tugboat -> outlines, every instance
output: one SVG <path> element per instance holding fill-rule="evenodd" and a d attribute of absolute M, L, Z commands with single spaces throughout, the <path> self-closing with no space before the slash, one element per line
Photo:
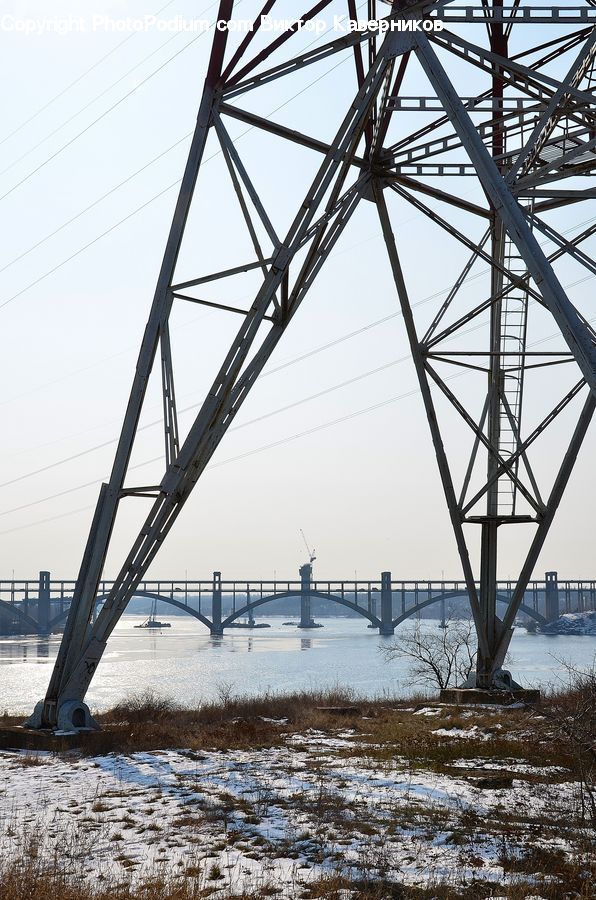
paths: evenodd
<path fill-rule="evenodd" d="M 226 627 L 241 629 L 256 629 L 271 628 L 270 624 L 262 622 L 257 623 L 254 618 L 253 609 L 250 603 L 250 591 L 247 591 L 248 618 L 243 621 L 235 621 Z"/>
<path fill-rule="evenodd" d="M 149 617 L 142 623 L 133 627 L 137 628 L 150 629 L 156 629 L 171 628 L 171 623 L 163 622 L 156 619 L 156 608 L 157 602 L 154 598 L 152 602 L 151 612 Z"/>

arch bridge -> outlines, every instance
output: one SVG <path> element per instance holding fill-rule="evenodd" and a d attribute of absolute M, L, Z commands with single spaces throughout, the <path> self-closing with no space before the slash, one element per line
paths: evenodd
<path fill-rule="evenodd" d="M 300 605 L 299 628 L 319 627 L 313 617 L 313 601 L 329 602 L 362 617 L 382 634 L 390 636 L 403 621 L 436 604 L 442 619 L 449 615 L 451 605 L 468 598 L 466 582 L 444 580 L 396 580 L 386 571 L 376 580 L 313 580 L 310 565 L 304 565 L 297 580 L 223 580 L 217 571 L 210 580 L 158 580 L 141 582 L 133 597 L 156 600 L 183 612 L 201 622 L 212 634 L 220 635 L 246 618 L 253 625 L 256 610 L 278 601 L 296 598 Z M 60 630 L 66 620 L 75 585 L 75 581 L 53 580 L 48 572 L 41 572 L 38 580 L 0 580 L 0 632 L 14 634 L 46 634 Z M 548 572 L 544 579 L 530 582 L 519 611 L 540 625 L 555 619 L 563 612 L 596 608 L 596 580 L 558 580 L 557 572 Z M 501 580 L 498 584 L 498 603 L 508 604 L 515 588 L 515 582 Z M 96 600 L 96 611 L 109 594 L 112 582 L 102 581 Z"/>

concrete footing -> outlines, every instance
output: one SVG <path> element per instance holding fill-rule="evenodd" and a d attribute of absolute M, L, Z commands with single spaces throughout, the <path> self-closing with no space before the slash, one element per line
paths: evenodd
<path fill-rule="evenodd" d="M 517 688 L 508 691 L 497 689 L 465 688 L 448 688 L 440 691 L 440 702 L 457 705 L 483 705 L 487 704 L 508 706 L 520 702 L 532 705 L 538 703 L 540 699 L 540 691 Z"/>
<path fill-rule="evenodd" d="M 99 726 L 91 715 L 89 708 L 84 702 L 73 699 L 64 701 L 58 708 L 56 730 L 63 732 L 69 732 L 81 730 L 98 730 Z M 45 724 L 44 717 L 44 700 L 37 703 L 32 714 L 24 723 L 25 727 L 36 730 L 43 729 Z"/>
<path fill-rule="evenodd" d="M 85 730 L 65 733 L 58 731 L 46 730 L 35 730 L 22 726 L 7 726 L 0 729 L 0 750 L 25 750 L 33 752 L 42 751 L 60 753 L 76 749 L 83 748 L 92 752 L 108 752 L 116 747 L 116 735 L 112 735 L 109 731 Z"/>

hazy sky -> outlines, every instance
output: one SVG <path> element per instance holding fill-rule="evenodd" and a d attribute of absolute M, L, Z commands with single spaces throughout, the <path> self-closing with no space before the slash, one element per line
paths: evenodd
<path fill-rule="evenodd" d="M 4 426 L 0 496 L 1 577 L 33 577 L 41 568 L 68 579 L 76 575 L 100 482 L 108 476 L 136 360 L 200 98 L 211 36 L 151 31 L 113 33 L 91 27 L 93 14 L 119 18 L 157 12 L 165 3 L 93 1 L 84 12 L 85 31 L 27 36 L 11 31 L 11 16 L 44 20 L 57 16 L 81 17 L 80 2 L 8 1 L 0 24 L 3 131 L 0 137 L 0 212 L 3 236 L 0 269 L 0 313 L 3 330 L 1 407 Z M 461 577 L 423 409 L 373 205 L 364 201 L 277 351 L 169 537 L 151 572 L 160 577 L 206 577 L 217 568 L 227 577 L 294 577 L 305 556 L 300 527 L 317 551 L 317 576 L 375 578 L 387 568 L 398 578 Z M 331 138 L 354 94 L 353 60 L 348 52 L 265 89 L 243 101 L 247 107 L 325 139 Z M 252 258 L 216 141 L 210 143 L 179 268 L 189 278 Z M 422 329 L 435 313 L 467 255 L 407 204 L 389 201 L 413 301 L 417 302 Z M 284 231 L 321 158 L 259 135 L 228 119 L 227 124 L 279 230 Z M 179 405 L 184 408 L 199 404 L 237 327 L 236 318 L 189 304 L 176 308 L 172 326 Z M 592 429 L 536 573 L 555 568 L 566 577 L 596 577 L 592 512 L 596 490 Z M 160 475 L 156 465 L 140 465 L 162 453 L 161 428 L 152 426 L 140 432 L 129 483 L 147 484 Z M 557 372 L 529 386 L 528 428 L 574 378 Z M 129 500 L 115 535 L 106 575 L 113 576 L 126 551 L 144 502 Z M 559 272 L 574 302 L 593 317 L 593 283 L 578 266 Z M 537 470 L 546 477 L 558 458 L 572 415 L 537 452 Z M 511 576 L 531 529 L 519 528 L 504 540 L 500 575 Z M 257 283 L 249 274 L 222 286 L 212 298 L 247 305 Z M 448 449 L 455 454 L 458 473 L 471 438 L 445 410 Z M 218 5 L 171 0 L 160 16 L 213 17 Z M 465 374 L 453 383 L 476 410 L 483 384 Z M 543 312 L 534 316 L 531 340 L 550 338 L 558 329 Z M 595 215 L 586 205 L 557 221 L 561 231 Z M 159 392 L 150 388 L 143 425 L 160 419 Z M 462 179 L 458 190 L 473 200 L 481 197 L 475 181 Z M 482 229 L 459 214 L 453 220 L 478 240 Z M 483 298 L 488 281 L 485 275 L 474 282 L 467 297 Z M 260 4 L 242 0 L 237 15 L 251 17 Z M 429 92 L 421 76 L 412 73 L 409 89 Z M 460 66 L 453 67 L 462 92 L 472 91 Z M 485 347 L 486 329 L 468 338 Z M 314 41 L 312 34 L 295 39 L 300 49 Z M 190 411 L 180 417 L 183 428 L 192 422 Z M 295 15 L 295 3 L 280 6 Z"/>

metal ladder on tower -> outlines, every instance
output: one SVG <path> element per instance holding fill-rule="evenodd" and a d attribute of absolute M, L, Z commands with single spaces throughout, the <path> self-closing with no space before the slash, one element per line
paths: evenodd
<path fill-rule="evenodd" d="M 499 444 L 499 454 L 506 463 L 519 449 L 523 398 L 525 353 L 527 332 L 528 298 L 527 268 L 516 246 L 507 235 L 505 240 L 504 266 L 517 281 L 505 285 L 506 292 L 501 301 L 500 329 L 501 375 L 500 383 Z M 505 473 L 498 481 L 498 503 L 500 515 L 515 515 L 516 510 L 517 490 L 514 480 Z M 519 459 L 515 459 L 509 472 L 516 478 L 519 468 Z"/>
<path fill-rule="evenodd" d="M 500 329 L 501 374 L 500 385 L 501 399 L 499 417 L 499 454 L 505 462 L 517 453 L 520 443 L 527 328 L 528 305 L 527 268 L 516 246 L 506 234 L 504 250 L 504 266 L 516 280 L 508 289 L 501 302 Z M 585 130 L 572 124 L 566 115 L 554 121 L 552 128 L 546 130 L 534 151 L 534 161 L 539 164 L 552 161 L 573 150 L 579 149 L 586 138 Z M 500 515 L 516 515 L 517 490 L 515 481 L 505 473 L 498 481 L 498 510 Z M 592 93 L 596 91 L 596 49 L 592 49 L 576 76 L 573 83 L 584 91 Z M 527 122 L 522 120 L 520 131 L 521 146 L 525 143 L 527 129 L 536 124 L 531 119 Z M 510 468 L 511 475 L 516 479 L 519 469 L 519 457 Z M 591 149 L 585 157 L 593 156 L 595 151 Z M 596 5 L 596 0 L 590 0 L 591 5 Z"/>

